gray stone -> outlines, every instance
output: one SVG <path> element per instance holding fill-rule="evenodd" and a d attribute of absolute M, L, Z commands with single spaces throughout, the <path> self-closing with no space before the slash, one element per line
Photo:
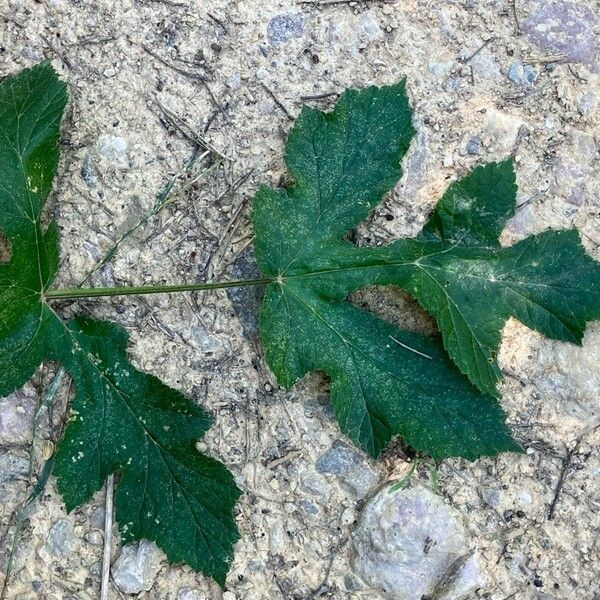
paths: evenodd
<path fill-rule="evenodd" d="M 591 66 L 597 61 L 599 45 L 599 37 L 595 32 L 598 22 L 594 9 L 587 5 L 566 1 L 537 3 L 522 24 L 522 29 L 535 45 L 547 51 L 559 54 L 564 54 L 567 61 L 587 64 Z"/>
<path fill-rule="evenodd" d="M 92 513 L 90 521 L 92 526 L 97 529 L 104 529 L 105 521 L 105 508 L 101 506 L 95 508 Z"/>
<path fill-rule="evenodd" d="M 305 29 L 305 15 L 301 13 L 289 13 L 275 16 L 269 22 L 267 26 L 267 40 L 272 45 L 282 44 L 293 38 L 299 38 L 303 36 Z"/>
<path fill-rule="evenodd" d="M 234 73 L 228 77 L 226 81 L 226 85 L 232 90 L 234 91 L 240 88 L 242 82 L 241 75 L 238 73 Z"/>
<path fill-rule="evenodd" d="M 124 234 L 153 212 L 154 200 L 147 196 L 143 195 L 133 194 L 128 198 L 124 208 L 124 217 L 122 222 L 117 229 L 117 234 L 120 235 Z"/>
<path fill-rule="evenodd" d="M 266 69 L 261 67 L 261 68 L 256 71 L 256 78 L 258 81 L 262 81 L 267 79 L 269 75 L 269 71 Z"/>
<path fill-rule="evenodd" d="M 507 77 L 515 84 L 526 87 L 532 87 L 538 77 L 538 71 L 530 65 L 525 65 L 519 61 L 515 61 L 510 66 L 507 73 Z"/>
<path fill-rule="evenodd" d="M 455 76 L 456 77 L 451 77 L 444 85 L 444 89 L 448 92 L 456 92 L 459 88 L 462 82 L 462 81 L 461 77 Z"/>
<path fill-rule="evenodd" d="M 318 514 L 319 510 L 317 506 L 311 501 L 309 499 L 303 498 L 304 499 L 300 500 L 300 505 L 303 510 L 308 513 L 312 515 L 314 515 Z"/>
<path fill-rule="evenodd" d="M 492 53 L 489 48 L 484 48 L 481 52 L 477 53 L 470 61 L 470 65 L 473 69 L 472 73 L 475 80 L 498 81 L 502 79 L 502 75 L 500 65 Z"/>
<path fill-rule="evenodd" d="M 183 588 L 178 591 L 177 600 L 206 600 L 206 596 L 198 590 L 194 590 L 189 588 Z"/>
<path fill-rule="evenodd" d="M 97 186 L 98 180 L 94 170 L 94 167 L 91 155 L 87 154 L 84 158 L 81 168 L 80 173 L 82 178 L 88 186 L 88 187 L 93 188 Z"/>
<path fill-rule="evenodd" d="M 598 151 L 594 137 L 586 133 L 574 129 L 569 132 L 568 139 L 569 143 L 564 145 L 558 152 L 553 170 L 552 184 L 549 190 L 551 194 L 561 196 L 570 204 L 577 206 L 582 206 L 586 186 L 592 177 L 593 167 Z"/>
<path fill-rule="evenodd" d="M 92 530 L 85 535 L 85 540 L 89 543 L 93 545 L 97 545 L 98 546 L 103 545 L 103 536 L 100 532 L 96 530 Z"/>
<path fill-rule="evenodd" d="M 113 65 L 103 70 L 103 75 L 107 78 L 111 78 L 118 74 L 120 70 L 118 65 Z"/>
<path fill-rule="evenodd" d="M 327 498 L 330 492 L 330 486 L 326 478 L 321 474 L 315 471 L 313 467 L 308 467 L 303 470 L 300 475 L 300 489 L 303 491 L 320 498 Z"/>
<path fill-rule="evenodd" d="M 23 478 L 28 474 L 29 466 L 29 461 L 24 458 L 5 453 L 5 454 L 0 455 L 0 484 L 2 484 Z"/>
<path fill-rule="evenodd" d="M 595 91 L 591 90 L 588 90 L 582 94 L 578 101 L 578 108 L 579 112 L 582 116 L 586 118 L 590 116 L 595 110 L 597 106 L 597 96 Z"/>
<path fill-rule="evenodd" d="M 258 336 L 258 317 L 264 292 L 264 286 L 247 286 L 249 287 L 231 288 L 227 290 L 227 294 L 233 306 L 234 310 L 242 325 L 246 337 L 251 340 L 256 340 Z M 247 248 L 238 256 L 233 265 L 230 276 L 234 279 L 252 279 L 261 277 L 251 248 Z"/>
<path fill-rule="evenodd" d="M 73 550 L 75 543 L 74 527 L 70 519 L 66 518 L 58 520 L 54 523 L 50 530 L 46 540 L 46 544 L 50 552 L 56 556 L 65 557 Z"/>
<path fill-rule="evenodd" d="M 379 482 L 379 473 L 371 467 L 363 455 L 340 440 L 336 440 L 326 452 L 317 459 L 315 466 L 318 472 L 337 476 L 343 484 L 360 498 L 364 498 Z"/>
<path fill-rule="evenodd" d="M 383 37 L 383 34 L 377 18 L 375 12 L 367 10 L 360 15 L 357 27 L 361 44 L 365 46 Z"/>
<path fill-rule="evenodd" d="M 448 600 L 461 600 L 483 585 L 476 558 L 472 551 L 458 512 L 444 503 L 443 499 L 426 488 L 420 486 L 392 492 L 387 487 L 379 492 L 365 507 L 358 526 L 352 535 L 353 547 L 352 565 L 355 572 L 368 584 L 382 593 L 385 598 L 397 600 L 413 600 L 425 597 Z"/>
<path fill-rule="evenodd" d="M 544 396 L 546 402 L 554 404 L 556 412 L 580 420 L 582 424 L 595 421 L 598 417 L 597 394 L 600 384 L 600 371 L 597 366 L 600 362 L 600 346 L 588 343 L 585 348 L 558 343 L 549 343 L 541 346 L 538 355 L 538 373 L 536 377 L 535 385 Z"/>
<path fill-rule="evenodd" d="M 485 148 L 497 156 L 503 156 L 513 151 L 520 131 L 527 127 L 527 123 L 513 114 L 497 110 L 490 106 L 486 112 L 484 125 L 479 135 L 489 141 L 490 146 Z"/>
<path fill-rule="evenodd" d="M 384 36 L 375 13 L 371 10 L 367 10 L 358 15 L 353 15 L 345 19 L 330 19 L 328 27 L 328 32 L 331 44 L 340 47 L 354 55 L 374 42 L 379 40 Z"/>
<path fill-rule="evenodd" d="M 406 176 L 401 179 L 400 184 L 395 191 L 399 202 L 412 202 L 424 182 L 425 166 L 427 158 L 430 154 L 429 135 L 426 127 L 421 120 L 417 117 L 414 123 L 417 130 L 416 140 L 414 138 L 406 158 Z"/>
<path fill-rule="evenodd" d="M 96 143 L 96 151 L 98 156 L 117 167 L 121 168 L 125 168 L 129 167 L 128 143 L 123 137 L 116 136 L 109 134 L 101 134 Z"/>
<path fill-rule="evenodd" d="M 21 55 L 28 60 L 32 62 L 36 63 L 40 62 L 44 60 L 44 56 L 43 52 L 41 48 L 32 48 L 26 46 L 21 49 Z"/>
<path fill-rule="evenodd" d="M 0 443 L 5 444 L 10 444 L 29 443 L 31 435 L 31 422 L 34 410 L 35 403 L 33 398 L 28 396 L 21 390 L 20 390 L 7 397 L 0 400 Z"/>
<path fill-rule="evenodd" d="M 248 569 L 253 573 L 261 572 L 263 570 L 263 566 L 261 562 L 256 560 L 250 560 L 248 563 Z"/>
<path fill-rule="evenodd" d="M 269 549 L 273 555 L 283 552 L 286 546 L 286 534 L 283 522 L 279 517 L 270 524 L 268 531 L 269 541 Z"/>
<path fill-rule="evenodd" d="M 150 591 L 160 568 L 162 554 L 154 543 L 144 539 L 137 544 L 131 544 L 124 547 L 119 557 L 112 566 L 111 572 L 115 583 L 121 591 L 127 594 L 136 594 L 142 591 Z"/>
<path fill-rule="evenodd" d="M 430 72 L 438 79 L 442 79 L 450 75 L 451 72 L 454 65 L 454 61 L 447 61 L 445 62 L 433 62 L 429 63 L 427 67 Z"/>
<path fill-rule="evenodd" d="M 482 147 L 482 139 L 478 136 L 473 136 L 468 142 L 466 146 L 466 150 L 469 155 L 477 155 L 481 153 Z"/>
<path fill-rule="evenodd" d="M 192 325 L 181 334 L 184 339 L 200 349 L 204 353 L 208 355 L 214 355 L 221 349 L 222 345 L 221 339 L 216 335 L 212 334 L 209 329 L 200 324 L 198 325 Z"/>
<path fill-rule="evenodd" d="M 319 458 L 316 462 L 316 467 L 319 472 L 337 475 L 345 475 L 363 462 L 361 455 L 343 442 L 337 439 L 328 450 L 323 454 Z"/>
<path fill-rule="evenodd" d="M 510 232 L 521 236 L 525 236 L 532 233 L 536 217 L 534 209 L 530 204 L 526 204 L 520 207 L 517 201 L 517 208 L 513 217 L 508 222 L 507 227 Z"/>
<path fill-rule="evenodd" d="M 496 488 L 483 488 L 481 491 L 481 496 L 486 505 L 493 509 L 498 509 L 500 502 L 500 490 Z"/>
<path fill-rule="evenodd" d="M 361 590 L 363 586 L 358 578 L 351 574 L 344 575 L 344 585 L 345 589 L 349 592 L 355 592 Z"/>
<path fill-rule="evenodd" d="M 474 554 L 462 556 L 454 562 L 448 572 L 436 587 L 436 600 L 460 600 L 466 598 L 470 598 L 473 592 L 484 585 L 484 581 L 481 575 L 479 565 L 477 559 Z"/>

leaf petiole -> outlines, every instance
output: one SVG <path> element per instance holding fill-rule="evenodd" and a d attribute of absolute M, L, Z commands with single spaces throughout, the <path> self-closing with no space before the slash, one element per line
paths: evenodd
<path fill-rule="evenodd" d="M 195 291 L 264 285 L 271 283 L 275 279 L 269 278 L 260 278 L 256 279 L 225 281 L 210 283 L 167 285 L 131 286 L 101 287 L 91 288 L 69 288 L 44 291 L 44 296 L 47 300 L 58 299 L 68 299 L 92 297 L 135 295 L 169 293 L 188 292 Z"/>

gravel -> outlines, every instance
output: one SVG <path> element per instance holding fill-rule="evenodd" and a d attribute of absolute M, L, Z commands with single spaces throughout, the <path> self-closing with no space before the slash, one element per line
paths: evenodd
<path fill-rule="evenodd" d="M 112 578 L 121 591 L 127 594 L 134 594 L 150 590 L 161 567 L 162 553 L 153 542 L 143 540 L 138 543 L 125 546 L 120 555 L 113 565 L 111 570 Z"/>
<path fill-rule="evenodd" d="M 359 524 L 352 536 L 354 550 L 353 565 L 355 572 L 371 586 L 381 592 L 384 597 L 393 600 L 412 600 L 432 597 L 449 600 L 462 600 L 484 584 L 474 553 L 474 541 L 470 540 L 463 525 L 460 513 L 445 504 L 442 498 L 423 487 L 415 487 L 390 493 L 389 486 L 382 489 L 367 505 L 363 511 Z"/>
<path fill-rule="evenodd" d="M 29 390 L 26 389 L 17 391 L 6 398 L 0 400 L 0 444 L 10 444 L 27 443 L 31 437 L 31 421 L 34 410 L 34 399 Z"/>
<path fill-rule="evenodd" d="M 282 145 L 292 122 L 260 83 L 265 84 L 293 117 L 301 111 L 302 97 L 325 95 L 306 103 L 327 110 L 344 88 L 388 84 L 406 78 L 417 134 L 402 165 L 403 179 L 351 238 L 362 246 L 386 244 L 400 237 L 415 236 L 448 184 L 481 163 L 514 156 L 519 186 L 516 212 L 501 237 L 505 246 L 549 228 L 578 228 L 587 252 L 600 259 L 600 161 L 598 31 L 594 4 L 585 1 L 529 0 L 511 2 L 381 2 L 314 5 L 285 0 L 260 5 L 234 0 L 8 2 L 3 10 L 0 77 L 47 58 L 69 83 L 72 98 L 62 130 L 60 172 L 45 215 L 57 217 L 63 241 L 57 286 L 75 286 L 125 229 L 150 210 L 160 189 L 189 162 L 196 145 L 166 123 L 161 106 L 182 117 L 191 129 L 233 160 L 203 176 L 128 239 L 110 263 L 88 282 L 92 286 L 202 281 L 218 247 L 222 258 L 212 267 L 225 278 L 237 276 L 238 256 L 253 238 L 249 218 L 252 197 L 259 185 L 289 185 Z M 319 473 L 314 465 L 338 442 L 353 446 L 341 433 L 328 402 L 329 383 L 320 373 L 305 377 L 290 390 L 280 389 L 267 366 L 255 333 L 259 295 L 237 298 L 220 291 L 180 296 L 159 295 L 59 305 L 67 318 L 77 312 L 120 322 L 130 333 L 129 355 L 136 365 L 193 397 L 215 416 L 215 424 L 200 444 L 230 467 L 244 492 L 235 510 L 241 533 L 225 588 L 239 600 L 310 598 L 316 590 L 334 600 L 375 600 L 382 595 L 350 571 L 350 538 L 364 503 L 386 480 L 401 477 L 411 465 L 402 446 L 394 444 L 375 462 L 363 455 L 355 468 L 371 481 L 357 493 L 350 474 Z M 477 594 L 491 600 L 545 598 L 593 598 L 600 574 L 593 554 L 599 527 L 596 507 L 599 433 L 587 430 L 597 420 L 600 325 L 590 324 L 580 347 L 552 342 L 512 320 L 505 326 L 499 361 L 506 375 L 501 402 L 511 426 L 528 453 L 436 464 L 437 491 L 461 514 L 469 550 L 475 548 L 485 585 Z M 76 543 L 67 558 L 51 553 L 46 542 L 53 525 L 67 516 L 53 477 L 30 509 L 6 598 L 36 598 L 31 581 L 43 581 L 42 595 L 52 598 L 98 598 L 102 546 L 85 539 L 86 532 L 103 532 L 103 493 L 70 514 Z M 40 399 L 34 386 L 30 385 L 0 402 L 0 443 L 8 480 L 0 484 L 0 556 L 5 557 L 16 511 L 31 490 L 22 470 L 28 457 L 32 411 Z M 220 587 L 191 569 L 163 562 L 144 598 L 174 600 L 181 589 L 197 592 L 209 600 L 222 598 Z M 366 305 L 403 326 L 431 332 L 433 327 L 407 298 L 391 289 L 378 288 L 365 294 Z M 37 436 L 35 475 L 45 442 L 57 440 L 65 424 L 69 379 L 43 418 Z M 539 73 L 533 87 L 512 82 L 507 75 L 513 62 L 531 66 Z M 432 464 L 422 461 L 412 480 L 429 488 Z M 551 521 L 547 514 L 562 473 L 565 481 Z M 291 26 L 277 17 L 303 15 L 303 33 Z M 474 135 L 481 139 L 480 154 L 468 154 L 465 146 Z M 565 473 L 565 452 L 583 437 Z M 47 363 L 39 372 L 44 388 L 54 366 Z M 268 40 L 269 23 L 285 41 Z M 193 178 L 212 164 L 205 158 L 194 170 Z M 108 600 L 119 600 L 123 593 L 113 587 Z M 227 191 L 250 172 L 233 194 Z"/>
<path fill-rule="evenodd" d="M 66 557 L 73 551 L 75 544 L 75 537 L 74 526 L 71 520 L 67 518 L 63 518 L 53 524 L 49 532 L 47 539 L 47 547 L 52 554 L 59 557 Z"/>
<path fill-rule="evenodd" d="M 294 14 L 284 14 L 273 17 L 269 22 L 267 26 L 267 38 L 270 44 L 281 44 L 286 42 L 293 38 L 299 38 L 303 36 L 305 29 L 305 24 L 306 18 L 304 14 L 300 13 Z"/>
<path fill-rule="evenodd" d="M 534 2 L 534 7 L 522 24 L 524 30 L 528 36 L 540 49 L 564 55 L 564 60 L 592 65 L 597 61 L 600 47 L 600 39 L 596 31 L 598 23 L 598 12 L 590 5 L 560 0 L 556 2 Z"/>
<path fill-rule="evenodd" d="M 538 78 L 538 71 L 530 65 L 524 64 L 518 61 L 514 61 L 510 66 L 507 73 L 508 78 L 514 83 L 520 86 L 527 87 L 532 87 Z"/>
<path fill-rule="evenodd" d="M 337 476 L 342 484 L 346 486 L 354 492 L 358 498 L 363 498 L 379 483 L 380 475 L 369 463 L 364 455 L 341 440 L 336 440 L 326 452 L 320 456 L 315 465 L 318 472 Z"/>
<path fill-rule="evenodd" d="M 466 150 L 469 155 L 477 155 L 481 153 L 482 149 L 482 139 L 478 136 L 473 136 L 468 142 L 466 146 Z"/>

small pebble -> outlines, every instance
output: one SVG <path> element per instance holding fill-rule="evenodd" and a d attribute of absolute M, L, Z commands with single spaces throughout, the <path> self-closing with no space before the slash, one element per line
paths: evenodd
<path fill-rule="evenodd" d="M 523 63 L 516 61 L 511 64 L 507 73 L 508 78 L 515 84 L 525 87 L 532 87 L 538 77 L 538 73 L 536 69 L 529 65 L 524 65 Z"/>
<path fill-rule="evenodd" d="M 305 22 L 306 18 L 303 13 L 289 14 L 281 14 L 274 17 L 270 20 L 267 26 L 267 36 L 268 42 L 272 45 L 282 44 L 294 38 L 298 38 L 303 36 L 305 28 Z"/>
<path fill-rule="evenodd" d="M 206 600 L 206 596 L 199 591 L 188 588 L 183 588 L 178 591 L 177 600 Z"/>
<path fill-rule="evenodd" d="M 114 581 L 121 591 L 127 594 L 136 594 L 142 591 L 147 591 L 151 589 L 157 574 L 160 569 L 162 554 L 154 543 L 144 539 L 137 544 L 131 544 L 124 547 L 119 557 L 112 566 L 111 571 Z"/>
<path fill-rule="evenodd" d="M 468 142 L 466 146 L 466 150 L 469 155 L 476 155 L 480 154 L 482 147 L 482 139 L 478 136 L 473 136 Z"/>
<path fill-rule="evenodd" d="M 49 532 L 46 542 L 48 548 L 53 555 L 62 557 L 67 556 L 73 549 L 75 544 L 74 531 L 74 527 L 70 519 L 65 518 L 59 520 L 54 523 Z"/>
<path fill-rule="evenodd" d="M 355 520 L 356 518 L 356 514 L 354 510 L 350 508 L 346 508 L 343 512 L 341 516 L 341 521 L 344 525 L 348 525 L 352 524 Z"/>
<path fill-rule="evenodd" d="M 96 507 L 93 511 L 91 517 L 90 522 L 92 526 L 97 529 L 103 529 L 105 520 L 105 511 L 104 507 Z"/>
<path fill-rule="evenodd" d="M 98 546 L 103 544 L 103 538 L 102 534 L 98 531 L 94 530 L 89 532 L 85 535 L 85 540 L 89 543 L 93 545 L 98 545 Z"/>

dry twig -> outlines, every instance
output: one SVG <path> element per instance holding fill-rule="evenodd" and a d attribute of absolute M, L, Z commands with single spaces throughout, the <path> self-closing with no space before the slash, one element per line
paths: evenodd
<path fill-rule="evenodd" d="M 106 483 L 104 541 L 102 565 L 102 575 L 100 596 L 100 600 L 107 600 L 110 580 L 111 554 L 112 531 L 113 521 L 113 508 L 114 486 L 114 474 L 110 474 L 107 479 Z"/>

